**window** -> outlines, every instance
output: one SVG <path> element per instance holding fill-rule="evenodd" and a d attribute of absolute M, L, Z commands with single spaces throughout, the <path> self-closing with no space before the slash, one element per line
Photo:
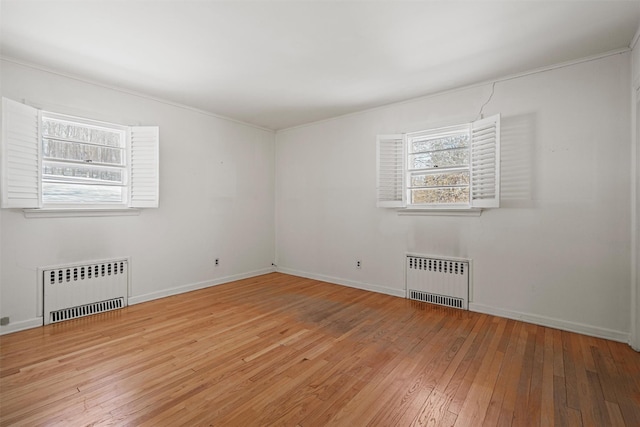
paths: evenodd
<path fill-rule="evenodd" d="M 378 179 L 377 188 L 378 206 L 383 207 L 423 209 L 464 209 L 498 207 L 500 183 L 499 156 L 500 116 L 492 116 L 472 123 L 399 135 L 386 135 L 378 136 L 377 151 L 377 163 Z"/>
<path fill-rule="evenodd" d="M 99 126 L 75 119 L 73 120 L 42 112 L 42 205 L 77 204 L 126 204 L 127 192 L 126 130 L 122 127 L 110 126 Z"/>
<path fill-rule="evenodd" d="M 2 183 L 2 207 L 25 208 L 98 209 L 158 206 L 158 127 L 130 127 L 94 121 L 47 112 L 3 98 Z"/>

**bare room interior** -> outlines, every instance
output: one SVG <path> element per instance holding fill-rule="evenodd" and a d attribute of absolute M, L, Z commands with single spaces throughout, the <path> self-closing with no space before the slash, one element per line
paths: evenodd
<path fill-rule="evenodd" d="M 2 98 L 0 169 L 0 425 L 319 426 L 640 425 L 640 230 L 640 1 L 412 1 L 0 0 L 0 90 Z"/>

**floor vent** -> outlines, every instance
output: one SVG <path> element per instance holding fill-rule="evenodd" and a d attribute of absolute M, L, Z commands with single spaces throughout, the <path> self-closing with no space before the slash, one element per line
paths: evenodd
<path fill-rule="evenodd" d="M 421 256 L 407 255 L 406 260 L 406 292 L 409 299 L 461 309 L 468 309 L 469 289 L 469 260 L 454 260 Z"/>
<path fill-rule="evenodd" d="M 128 285 L 128 259 L 119 259 L 117 260 L 87 262 L 75 265 L 51 267 L 42 270 L 43 277 L 44 307 L 44 323 L 48 324 L 122 308 L 127 305 Z"/>
<path fill-rule="evenodd" d="M 54 323 L 100 313 L 117 309 L 124 307 L 124 298 L 121 297 L 105 301 L 97 302 L 80 306 L 55 311 L 50 313 L 51 319 L 51 323 Z"/>

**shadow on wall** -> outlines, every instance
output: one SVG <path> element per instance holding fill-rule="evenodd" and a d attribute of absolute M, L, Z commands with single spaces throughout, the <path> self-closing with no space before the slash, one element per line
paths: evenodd
<path fill-rule="evenodd" d="M 533 172 L 535 168 L 534 161 L 536 133 L 536 115 L 532 113 L 507 117 L 503 117 L 501 121 L 501 179 L 500 206 L 504 208 L 531 208 L 534 204 Z"/>

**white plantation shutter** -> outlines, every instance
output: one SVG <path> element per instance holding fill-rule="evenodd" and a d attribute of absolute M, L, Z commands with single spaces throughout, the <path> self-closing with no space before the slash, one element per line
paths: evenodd
<path fill-rule="evenodd" d="M 379 135 L 377 139 L 377 207 L 405 207 L 406 203 L 405 175 L 406 153 L 404 136 L 400 134 L 396 135 Z"/>
<path fill-rule="evenodd" d="M 499 208 L 500 190 L 500 116 L 496 115 L 471 123 L 471 147 L 470 166 L 471 188 L 470 201 L 472 207 L 483 208 Z"/>
<path fill-rule="evenodd" d="M 158 207 L 159 197 L 159 128 L 155 126 L 136 126 L 130 127 L 131 171 L 131 185 L 130 206 L 141 208 Z"/>
<path fill-rule="evenodd" d="M 32 107 L 4 98 L 2 102 L 2 162 L 2 200 L 1 207 L 6 208 L 38 208 L 40 204 L 41 181 L 40 176 L 40 111 Z"/>

